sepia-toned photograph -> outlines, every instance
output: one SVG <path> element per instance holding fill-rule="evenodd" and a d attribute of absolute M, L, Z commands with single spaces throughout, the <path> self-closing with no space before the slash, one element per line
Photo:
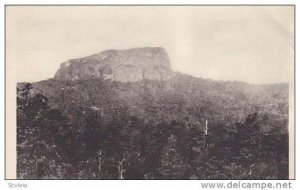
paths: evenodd
<path fill-rule="evenodd" d="M 7 179 L 101 179 L 124 180 L 134 179 L 147 180 L 159 179 L 168 180 L 237 180 L 294 179 L 294 12 L 295 6 L 160 6 L 156 5 L 134 6 L 9 6 L 5 6 L 6 97 L 6 169 L 5 174 Z"/>

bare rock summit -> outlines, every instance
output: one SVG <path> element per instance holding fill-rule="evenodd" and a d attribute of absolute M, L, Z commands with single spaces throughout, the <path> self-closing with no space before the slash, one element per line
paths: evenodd
<path fill-rule="evenodd" d="M 112 80 L 124 82 L 132 82 L 139 81 L 144 79 L 157 80 L 166 80 L 172 77 L 174 73 L 171 68 L 169 58 L 167 53 L 165 49 L 160 47 L 146 47 L 144 48 L 138 48 L 123 50 L 107 50 L 87 57 L 76 59 L 72 59 L 61 64 L 60 69 L 56 72 L 55 77 L 56 79 L 65 80 L 73 80 L 95 78 L 100 78 L 106 80 Z"/>

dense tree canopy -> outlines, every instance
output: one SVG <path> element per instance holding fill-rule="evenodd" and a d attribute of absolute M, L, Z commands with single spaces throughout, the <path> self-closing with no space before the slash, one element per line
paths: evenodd
<path fill-rule="evenodd" d="M 183 76 L 178 76 L 170 81 L 144 81 L 132 83 L 123 83 L 96 79 L 72 81 L 47 80 L 39 83 L 18 85 L 17 94 L 17 174 L 20 179 L 180 179 L 288 179 L 288 144 L 287 121 L 287 105 L 286 94 L 282 93 L 283 86 L 249 86 L 241 84 L 216 82 L 192 78 L 187 79 Z M 207 135 L 205 128 L 206 121 L 208 125 Z"/>

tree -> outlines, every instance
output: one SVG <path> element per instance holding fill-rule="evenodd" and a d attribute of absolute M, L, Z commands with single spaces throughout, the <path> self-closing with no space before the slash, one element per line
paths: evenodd
<path fill-rule="evenodd" d="M 17 152 L 18 178 L 34 179 L 45 178 L 60 178 L 64 176 L 65 171 L 68 166 L 60 154 L 63 151 L 55 144 L 56 140 L 55 135 L 64 122 L 62 118 L 61 113 L 57 110 L 52 110 L 48 105 L 48 99 L 40 93 L 35 94 L 32 91 L 32 85 L 28 83 L 22 88 L 17 88 Z"/>

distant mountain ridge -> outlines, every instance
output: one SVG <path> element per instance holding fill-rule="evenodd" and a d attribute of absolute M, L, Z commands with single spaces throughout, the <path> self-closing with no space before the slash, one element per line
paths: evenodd
<path fill-rule="evenodd" d="M 139 81 L 143 79 L 158 80 L 166 80 L 172 77 L 174 73 L 171 68 L 168 55 L 165 49 L 160 47 L 147 47 L 143 48 L 138 48 L 123 50 L 108 50 L 86 57 L 78 59 L 72 59 L 65 62 L 61 64 L 60 69 L 56 72 L 55 77 L 56 79 L 65 80 L 73 80 L 93 78 L 100 78 L 105 80 L 110 79 L 117 81 L 126 82 L 130 82 Z"/>

